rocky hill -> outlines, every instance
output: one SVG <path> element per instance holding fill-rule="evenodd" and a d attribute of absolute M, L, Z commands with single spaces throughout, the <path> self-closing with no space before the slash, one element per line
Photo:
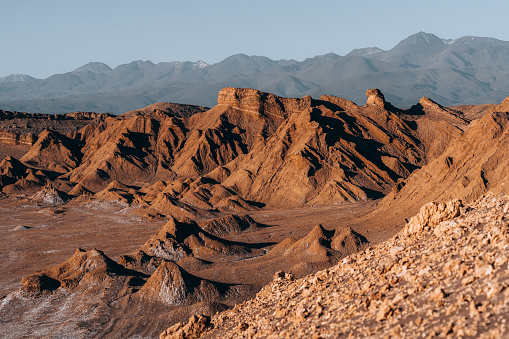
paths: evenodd
<path fill-rule="evenodd" d="M 127 113 L 118 117 L 107 117 L 71 133 L 64 134 L 55 129 L 42 132 L 20 159 L 28 169 L 13 176 L 4 175 L 2 190 L 6 192 L 34 190 L 47 184 L 71 196 L 77 196 L 85 192 L 95 193 L 101 199 L 117 199 L 120 194 L 129 203 L 134 202 L 166 214 L 181 210 L 180 216 L 231 210 L 240 211 L 263 206 L 321 205 L 378 198 L 386 194 L 395 183 L 443 152 L 450 141 L 462 134 L 470 119 L 461 112 L 444 108 L 428 99 L 403 112 L 387 102 L 379 90 L 368 90 L 367 105 L 359 106 L 350 101 L 326 95 L 317 100 L 307 96 L 301 99 L 289 99 L 249 89 L 225 88 L 219 92 L 218 104 L 208 111 L 201 107 L 170 105 L 158 108 L 152 106 L 140 111 Z M 29 170 L 40 174 L 37 178 L 26 178 Z M 10 167 L 13 160 L 6 161 L 3 167 Z"/>
<path fill-rule="evenodd" d="M 508 160 L 507 153 L 509 145 L 509 114 L 498 106 L 487 113 L 480 119 L 473 121 L 459 138 L 453 143 L 439 156 L 420 169 L 413 172 L 411 176 L 399 182 L 395 189 L 382 200 L 380 209 L 384 211 L 393 210 L 396 205 L 400 212 L 405 211 L 414 214 L 419 204 L 434 201 L 446 201 L 453 198 L 457 198 L 470 202 L 486 192 L 501 193 L 509 194 Z"/>
<path fill-rule="evenodd" d="M 509 43 L 492 38 L 467 36 L 452 40 L 446 40 L 429 33 L 419 32 L 405 39 L 389 50 L 385 51 L 375 47 L 357 49 L 344 56 L 331 53 L 302 60 L 273 60 L 259 56 L 235 55 L 211 66 L 203 62 L 163 62 L 155 64 L 149 61 L 136 61 L 113 68 L 101 63 L 90 63 L 70 72 L 54 75 L 46 79 L 36 79 L 28 76 L 16 75 L 0 78 L 0 106 L 6 109 L 33 112 L 62 113 L 73 111 L 92 111 L 119 114 L 158 102 L 178 102 L 210 107 L 215 105 L 217 92 L 224 87 L 249 87 L 287 97 L 332 95 L 348 98 L 358 103 L 363 102 L 365 88 L 379 87 L 391 102 L 399 107 L 408 108 L 424 96 L 442 105 L 476 104 L 497 103 L 505 98 L 509 89 L 507 69 Z"/>

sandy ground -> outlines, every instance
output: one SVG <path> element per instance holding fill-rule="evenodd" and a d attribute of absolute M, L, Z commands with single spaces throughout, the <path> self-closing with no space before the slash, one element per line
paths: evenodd
<path fill-rule="evenodd" d="M 96 248 L 101 250 L 107 255 L 115 259 L 138 248 L 163 224 L 166 220 L 148 220 L 131 213 L 134 209 L 121 203 L 103 202 L 95 202 L 76 204 L 70 204 L 60 207 L 45 207 L 17 201 L 10 198 L 2 198 L 0 203 L 0 293 L 4 295 L 21 287 L 21 277 L 32 273 L 37 270 L 58 264 L 70 257 L 77 248 L 91 249 Z"/>
<path fill-rule="evenodd" d="M 36 271 L 61 263 L 72 255 L 77 248 L 88 250 L 95 248 L 100 250 L 116 261 L 120 255 L 131 253 L 138 248 L 165 223 L 167 219 L 157 219 L 149 220 L 136 214 L 136 208 L 128 206 L 122 203 L 95 201 L 71 203 L 60 207 L 50 207 L 40 206 L 4 197 L 0 201 L 0 294 L 5 295 L 21 287 L 21 278 Z M 304 237 L 316 225 L 320 223 L 327 229 L 350 227 L 364 235 L 372 242 L 381 240 L 385 236 L 363 221 L 376 203 L 350 203 L 327 206 L 255 211 L 248 214 L 258 222 L 270 226 L 255 232 L 244 233 L 227 237 L 230 240 L 252 243 L 259 242 L 279 242 L 289 237 L 298 239 Z"/>

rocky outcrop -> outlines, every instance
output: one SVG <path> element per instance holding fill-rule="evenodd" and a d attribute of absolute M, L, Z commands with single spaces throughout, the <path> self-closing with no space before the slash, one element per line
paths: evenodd
<path fill-rule="evenodd" d="M 419 102 L 420 105 L 424 108 L 440 110 L 443 110 L 444 108 L 444 107 L 438 104 L 429 98 L 427 97 L 422 97 Z"/>
<path fill-rule="evenodd" d="M 501 103 L 501 104 L 494 107 L 488 111 L 489 113 L 498 112 L 509 112 L 509 97 L 506 97 Z"/>
<path fill-rule="evenodd" d="M 0 162 L 0 175 L 13 178 L 14 179 L 21 179 L 25 177 L 27 173 L 28 167 L 17 159 L 13 157 L 9 156 Z"/>
<path fill-rule="evenodd" d="M 353 102 L 349 100 L 330 95 L 322 95 L 319 100 L 322 101 L 329 102 L 341 108 L 346 111 L 349 110 L 353 110 L 358 109 L 358 106 Z"/>
<path fill-rule="evenodd" d="M 326 230 L 320 225 L 316 225 L 307 236 L 297 241 L 293 239 L 289 238 L 276 245 L 266 256 L 279 258 L 287 256 L 291 256 L 298 262 L 325 262 L 330 257 L 334 256 L 338 257 L 357 252 L 368 244 L 367 239 L 349 228 L 345 230 L 338 229 L 336 230 Z"/>
<path fill-rule="evenodd" d="M 44 206 L 59 206 L 64 204 L 70 200 L 70 196 L 67 194 L 56 189 L 48 187 L 44 187 L 29 198 L 30 201 L 37 203 Z"/>
<path fill-rule="evenodd" d="M 141 277 L 145 276 L 140 273 L 128 270 L 111 259 L 106 256 L 102 251 L 94 249 L 87 251 L 81 249 L 77 249 L 72 257 L 61 264 L 45 270 L 39 271 L 27 276 L 23 277 L 22 281 L 24 293 L 31 295 L 39 296 L 50 293 L 60 287 L 71 290 L 77 289 L 80 285 L 83 289 L 91 288 L 96 289 L 106 288 L 120 280 L 125 280 L 127 276 Z"/>
<path fill-rule="evenodd" d="M 188 323 L 181 322 L 174 325 L 166 330 L 160 334 L 160 339 L 195 339 L 200 338 L 202 334 L 206 331 L 211 329 L 212 325 L 210 321 L 210 316 L 200 315 L 198 316 L 194 315 L 190 318 Z"/>
<path fill-rule="evenodd" d="M 441 222 L 452 219 L 460 215 L 463 206 L 461 200 L 453 200 L 446 203 L 431 202 L 423 206 L 420 210 L 418 214 L 411 218 L 409 222 L 405 226 L 402 232 L 403 236 L 409 236 L 421 232 L 424 228 L 435 226 Z"/>
<path fill-rule="evenodd" d="M 50 181 L 46 171 L 38 170 L 30 167 L 13 157 L 7 156 L 0 164 L 0 188 L 4 193 L 11 194 L 33 194 Z"/>
<path fill-rule="evenodd" d="M 127 112 L 120 116 L 128 118 L 138 115 L 158 117 L 175 117 L 188 118 L 197 113 L 204 112 L 208 110 L 209 108 L 201 106 L 187 105 L 183 104 L 179 104 L 164 102 L 159 102 L 140 109 L 135 110 Z"/>
<path fill-rule="evenodd" d="M 339 252 L 343 255 L 349 255 L 357 252 L 364 247 L 366 247 L 369 242 L 364 236 L 356 232 L 349 227 L 343 230 L 336 230 L 334 237 L 331 240 L 331 248 Z"/>
<path fill-rule="evenodd" d="M 27 163 L 58 172 L 65 173 L 78 166 L 81 161 L 82 156 L 79 143 L 72 139 L 55 131 L 51 131 L 45 130 L 38 136 L 37 141 L 21 159 L 21 161 Z"/>
<path fill-rule="evenodd" d="M 427 97 L 422 97 L 418 103 L 427 114 L 432 116 L 429 118 L 435 118 L 447 121 L 454 125 L 462 128 L 467 126 L 471 121 L 465 117 L 459 112 L 442 106 Z"/>
<path fill-rule="evenodd" d="M 75 132 L 82 127 L 89 124 L 96 124 L 104 121 L 109 117 L 113 116 L 106 113 L 76 112 L 63 114 L 52 114 L 32 113 L 14 112 L 4 111 L 0 110 L 0 133 L 6 133 L 4 140 L 10 142 L 11 137 L 6 137 L 11 133 L 18 136 L 15 138 L 23 143 L 31 141 L 31 144 L 35 143 L 37 135 L 44 131 L 49 129 L 64 134 Z"/>
<path fill-rule="evenodd" d="M 310 107 L 312 103 L 312 99 L 309 95 L 301 99 L 291 99 L 277 96 L 273 94 L 262 92 L 254 89 L 240 88 L 234 88 L 228 87 L 222 89 L 218 95 L 218 105 L 225 105 L 244 110 L 247 112 L 269 115 L 275 118 L 286 119 L 290 114 L 302 111 Z"/>
<path fill-rule="evenodd" d="M 376 89 L 368 89 L 366 93 L 367 99 L 367 105 L 374 105 L 380 108 L 381 109 L 385 109 L 386 107 L 386 103 L 385 98 L 381 91 L 380 90 L 375 88 Z"/>
<path fill-rule="evenodd" d="M 139 296 L 151 300 L 173 306 L 182 305 L 189 305 L 204 300 L 211 301 L 220 300 L 221 294 L 220 287 L 211 282 L 194 276 L 181 269 L 178 265 L 170 261 L 163 261 L 139 291 Z"/>
<path fill-rule="evenodd" d="M 405 173 L 404 169 L 416 166 L 423 155 L 417 140 L 413 139 L 411 128 L 395 114 L 382 110 L 379 115 L 384 117 L 377 120 L 371 114 L 356 110 L 343 112 L 339 106 L 325 105 L 321 102 L 316 102 L 314 107 L 289 116 L 266 142 L 255 147 L 246 156 L 238 158 L 226 166 L 231 174 L 221 183 L 245 199 L 257 201 L 272 205 L 293 205 L 339 203 L 347 201 L 361 201 L 376 197 L 377 193 L 385 190 L 383 182 L 393 182 L 397 177 L 397 173 Z M 382 158 L 370 156 L 378 152 L 371 148 L 380 143 L 385 145 Z M 392 158 L 393 161 L 379 161 Z"/>
<path fill-rule="evenodd" d="M 367 90 L 369 104 L 361 107 L 348 100 L 326 95 L 317 100 L 309 98 L 285 98 L 247 88 L 224 88 L 218 95 L 218 105 L 207 111 L 199 107 L 161 103 L 118 117 L 77 113 L 64 117 L 62 121 L 91 119 L 93 123 L 66 135 L 56 131 L 47 131 L 40 134 L 39 139 L 21 160 L 34 168 L 46 168 L 61 175 L 53 186 L 76 197 L 84 192 L 100 193 L 97 197 L 107 200 L 117 200 L 150 208 L 156 213 L 178 217 L 211 217 L 220 212 L 240 213 L 263 206 L 314 205 L 361 201 L 379 198 L 388 192 L 394 184 L 442 153 L 450 142 L 462 133 L 465 124 L 458 114 L 422 98 L 420 112 L 395 110 L 377 89 Z M 24 176 L 15 178 L 5 178 L 0 182 L 7 192 L 22 192 L 25 188 L 33 191 L 55 178 Z M 135 188 L 127 190 L 108 186 L 112 181 Z M 190 112 L 194 114 L 187 119 L 180 116 Z"/>
<path fill-rule="evenodd" d="M 231 234 L 237 234 L 247 230 L 254 231 L 260 227 L 250 216 L 246 215 L 241 215 L 232 214 L 217 218 L 198 221 L 198 225 L 205 231 L 216 236 L 223 236 Z"/>
<path fill-rule="evenodd" d="M 230 261 L 253 256 L 261 255 L 264 251 L 248 244 L 236 243 L 228 241 L 213 235 L 205 231 L 198 226 L 196 222 L 190 219 L 177 220 L 171 217 L 168 222 L 140 248 L 138 252 L 142 252 L 151 257 L 155 257 L 177 262 L 192 257 L 200 260 L 221 261 Z M 139 257 L 139 255 L 135 254 L 131 257 Z"/>
<path fill-rule="evenodd" d="M 36 136 L 30 133 L 22 133 L 14 132 L 0 131 L 0 142 L 3 143 L 13 145 L 26 145 L 31 146 L 36 142 L 37 138 Z"/>

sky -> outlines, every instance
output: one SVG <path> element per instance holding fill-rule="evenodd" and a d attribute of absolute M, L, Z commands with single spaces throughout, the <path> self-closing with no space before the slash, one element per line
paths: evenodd
<path fill-rule="evenodd" d="M 237 53 L 264 56 L 274 59 L 293 59 L 301 61 L 307 58 L 332 52 L 343 56 L 355 48 L 376 47 L 388 50 L 407 37 L 421 31 L 434 34 L 443 39 L 456 39 L 463 36 L 483 36 L 509 41 L 508 0 L 463 1 L 445 0 L 410 1 L 406 0 L 378 1 L 365 0 L 361 1 L 323 0 L 304 1 L 228 0 L 201 1 L 127 0 L 0 0 L 1 29 L 0 34 L 0 78 L 14 73 L 26 74 L 39 78 L 45 78 L 53 74 L 69 72 L 91 61 L 103 62 L 113 67 L 136 60 L 150 60 L 154 63 L 168 61 L 204 61 L 210 65 Z"/>

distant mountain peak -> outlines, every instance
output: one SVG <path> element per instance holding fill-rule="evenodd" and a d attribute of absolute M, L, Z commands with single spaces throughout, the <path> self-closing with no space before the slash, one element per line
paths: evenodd
<path fill-rule="evenodd" d="M 154 66 L 154 63 L 150 60 L 142 61 L 144 60 L 137 60 L 132 62 L 133 63 L 135 63 L 139 65 L 147 65 Z"/>
<path fill-rule="evenodd" d="M 240 53 L 229 56 L 222 61 L 240 60 L 246 60 L 250 58 L 249 56 L 243 53 Z"/>
<path fill-rule="evenodd" d="M 334 53 L 330 52 L 328 53 L 323 55 L 323 57 L 328 58 L 336 58 L 340 56 Z"/>
<path fill-rule="evenodd" d="M 90 62 L 74 70 L 73 72 L 86 72 L 88 71 L 96 73 L 100 73 L 109 71 L 113 70 L 106 64 L 101 62 Z"/>
<path fill-rule="evenodd" d="M 440 38 L 433 34 L 429 33 L 421 32 L 412 35 L 402 41 L 395 46 L 392 50 L 402 49 L 406 49 L 417 46 L 445 45 L 444 41 Z"/>
<path fill-rule="evenodd" d="M 323 55 L 317 55 L 311 58 L 307 58 L 304 62 L 308 61 L 325 60 L 337 60 L 341 58 L 341 56 L 331 52 Z"/>
<path fill-rule="evenodd" d="M 323 55 L 319 55 L 314 58 L 321 59 L 329 59 L 334 60 L 339 58 L 342 57 L 334 53 L 330 52 L 328 53 Z"/>
<path fill-rule="evenodd" d="M 442 39 L 439 38 L 435 35 L 431 33 L 427 33 L 422 31 L 412 35 L 415 37 L 419 39 L 423 40 L 428 43 L 442 42 Z"/>
<path fill-rule="evenodd" d="M 377 47 L 368 47 L 366 48 L 361 48 L 352 50 L 351 52 L 346 55 L 347 56 L 362 56 L 374 54 L 382 52 L 384 52 L 385 51 Z"/>
<path fill-rule="evenodd" d="M 197 69 L 198 68 L 204 68 L 209 66 L 206 62 L 202 61 L 198 61 L 195 64 Z"/>
<path fill-rule="evenodd" d="M 155 65 L 150 61 L 139 60 L 117 65 L 112 69 L 102 62 L 91 62 L 75 70 L 53 75 L 45 79 L 37 79 L 21 74 L 15 74 L 0 78 L 0 109 L 16 111 L 64 113 L 71 111 L 93 111 L 120 114 L 156 102 L 176 102 L 211 107 L 215 104 L 218 91 L 224 87 L 242 87 L 253 88 L 286 97 L 294 97 L 332 95 L 347 98 L 354 102 L 365 102 L 365 88 L 381 88 L 391 104 L 401 108 L 408 108 L 424 96 L 432 98 L 444 106 L 498 102 L 507 96 L 509 85 L 504 79 L 509 78 L 509 41 L 502 41 L 494 38 L 466 36 L 448 40 L 423 31 L 409 36 L 392 48 L 384 50 L 374 46 L 356 49 L 343 56 L 332 53 L 312 56 L 301 61 L 272 59 L 259 55 L 236 54 L 209 65 L 203 61 L 162 61 Z"/>
<path fill-rule="evenodd" d="M 26 74 L 15 73 L 4 77 L 0 77 L 0 83 L 4 83 L 13 82 L 11 83 L 18 82 L 23 82 L 28 81 L 36 79 Z"/>

